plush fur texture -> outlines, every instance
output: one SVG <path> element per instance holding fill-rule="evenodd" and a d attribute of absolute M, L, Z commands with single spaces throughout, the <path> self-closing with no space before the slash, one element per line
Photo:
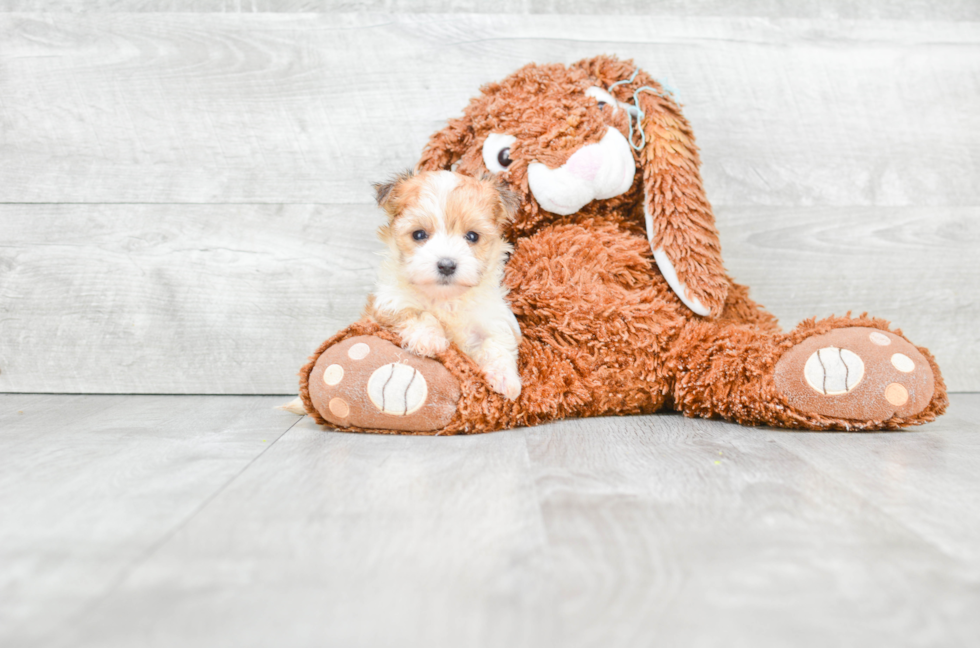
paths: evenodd
<path fill-rule="evenodd" d="M 492 133 L 513 135 L 508 166 L 496 176 L 519 195 L 522 202 L 505 230 L 516 248 L 504 272 L 511 305 L 521 325 L 520 370 L 524 388 L 516 402 L 492 392 L 474 362 L 454 346 L 435 356 L 458 381 L 461 394 L 454 417 L 444 428 L 423 433 L 451 434 L 481 432 L 572 417 L 650 413 L 667 407 L 695 417 L 719 417 L 745 424 L 821 430 L 890 430 L 934 420 L 947 406 L 946 390 L 937 365 L 927 350 L 919 347 L 933 375 L 934 391 L 926 407 L 909 415 L 897 411 L 886 418 L 837 418 L 795 407 L 776 386 L 774 370 L 783 353 L 812 336 L 856 326 L 892 331 L 887 322 L 864 315 L 808 320 L 784 334 L 774 318 L 750 299 L 746 288 L 733 282 L 725 272 L 712 210 L 703 190 L 693 133 L 676 104 L 643 72 L 611 91 L 617 101 L 628 103 L 641 85 L 655 90 L 639 94 L 647 145 L 634 155 L 638 172 L 632 186 L 619 196 L 590 202 L 572 215 L 559 216 L 541 209 L 528 185 L 527 168 L 534 161 L 556 170 L 585 145 L 598 143 L 611 126 L 628 137 L 627 110 L 599 105 L 587 90 L 632 78 L 636 69 L 632 62 L 599 56 L 573 65 L 528 65 L 499 83 L 487 84 L 464 112 L 431 138 L 418 165 L 421 170 L 450 169 L 477 177 L 487 173 L 482 145 Z M 325 422 L 309 397 L 308 378 L 316 359 L 332 346 L 352 336 L 370 335 L 399 344 L 399 336 L 373 321 L 360 321 L 325 342 L 301 372 L 301 396 L 309 413 L 321 423 Z M 650 250 L 664 251 L 682 285 L 671 286 Z M 677 296 L 680 289 L 710 310 L 709 317 L 698 316 Z M 399 433 L 396 429 L 366 429 L 349 426 L 352 430 Z M 651 241 L 644 223 L 648 215 L 652 220 Z M 878 368 L 870 367 L 869 382 Z"/>

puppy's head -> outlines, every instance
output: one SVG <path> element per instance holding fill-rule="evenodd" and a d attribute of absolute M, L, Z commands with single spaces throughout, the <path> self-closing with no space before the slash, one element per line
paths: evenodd
<path fill-rule="evenodd" d="M 400 276 L 415 288 L 433 298 L 444 299 L 455 297 L 485 281 L 500 281 L 499 273 L 510 248 L 502 236 L 502 226 L 513 218 L 518 205 L 518 197 L 491 176 L 479 179 L 447 171 L 431 171 L 419 173 L 406 172 L 388 182 L 375 185 L 378 204 L 389 214 L 389 223 L 380 229 L 379 236 L 388 246 L 390 260 L 396 264 Z"/>

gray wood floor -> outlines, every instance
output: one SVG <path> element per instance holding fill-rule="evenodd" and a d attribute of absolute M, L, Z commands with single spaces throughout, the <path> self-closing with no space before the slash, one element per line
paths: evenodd
<path fill-rule="evenodd" d="M 0 398 L 0 641 L 1 646 L 820 646 L 969 646 L 980 634 L 980 394 L 955 394 L 947 417 L 903 434 L 790 433 L 666 415 L 573 421 L 466 438 L 409 438 L 343 434 L 271 408 L 280 396 L 75 396 L 6 394 Z"/>

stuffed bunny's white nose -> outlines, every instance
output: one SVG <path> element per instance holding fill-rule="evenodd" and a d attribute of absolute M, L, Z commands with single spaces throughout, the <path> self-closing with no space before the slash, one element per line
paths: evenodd
<path fill-rule="evenodd" d="M 581 147 L 560 168 L 552 169 L 539 162 L 528 164 L 528 183 L 532 194 L 544 210 L 560 215 L 571 215 L 591 201 L 608 199 L 626 192 L 632 185 L 636 170 L 631 148 L 625 137 L 616 128 L 608 127 L 607 132 L 599 142 Z"/>
<path fill-rule="evenodd" d="M 598 173 L 603 163 L 603 151 L 597 146 L 587 146 L 582 148 L 570 157 L 564 166 L 573 176 L 588 182 L 592 182 Z"/>

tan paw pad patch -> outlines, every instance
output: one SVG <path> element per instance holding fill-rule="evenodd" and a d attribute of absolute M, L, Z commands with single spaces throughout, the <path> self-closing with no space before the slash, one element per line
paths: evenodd
<path fill-rule="evenodd" d="M 891 383 L 886 388 L 884 394 L 889 403 L 897 407 L 900 407 L 908 401 L 909 394 L 906 388 L 900 384 L 896 383 Z"/>
<path fill-rule="evenodd" d="M 347 403 L 340 398 L 334 398 L 330 400 L 329 405 L 330 412 L 339 418 L 343 419 L 348 417 L 350 409 Z"/>
<path fill-rule="evenodd" d="M 418 357 L 385 340 L 371 336 L 357 336 L 343 341 L 325 350 L 316 361 L 307 381 L 311 402 L 320 416 L 334 426 L 409 431 L 433 431 L 444 427 L 453 419 L 460 396 L 459 383 L 443 365 L 434 360 Z"/>
<path fill-rule="evenodd" d="M 927 406 L 934 393 L 934 381 L 931 366 L 915 346 L 894 333 L 866 327 L 852 327 L 832 330 L 825 334 L 810 337 L 788 350 L 777 362 L 774 378 L 776 388 L 783 395 L 790 406 L 804 413 L 855 421 L 883 421 L 894 416 L 911 417 Z"/>

